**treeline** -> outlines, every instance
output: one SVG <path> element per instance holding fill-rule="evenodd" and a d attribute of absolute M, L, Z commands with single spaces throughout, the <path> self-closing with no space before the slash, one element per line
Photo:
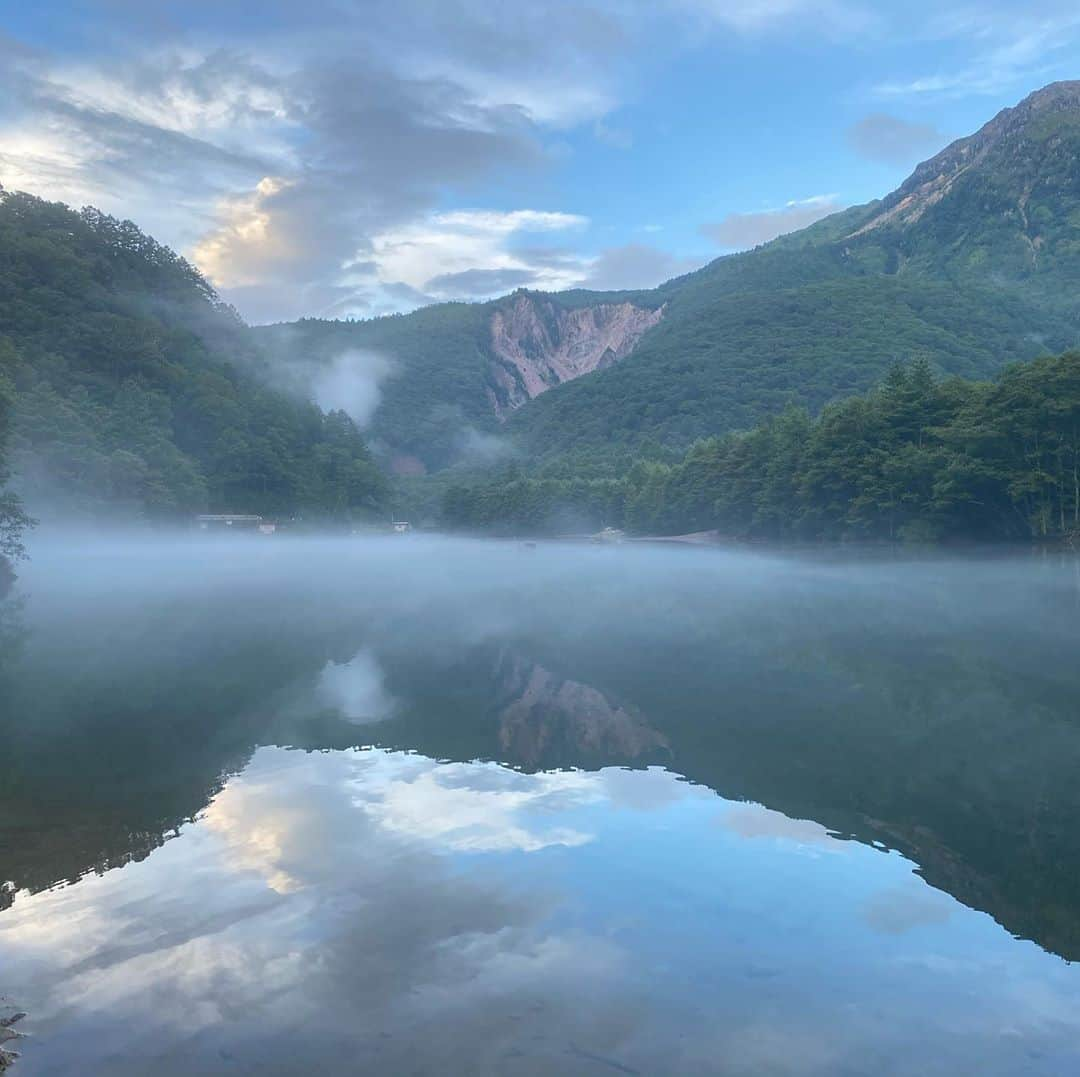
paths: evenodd
<path fill-rule="evenodd" d="M 638 460 L 619 478 L 582 479 L 511 471 L 485 483 L 449 487 L 443 499 L 443 519 L 448 526 L 512 533 L 553 533 L 616 526 L 641 534 L 674 534 L 713 529 L 734 538 L 780 541 L 851 540 L 923 541 L 1052 539 L 1080 533 L 1080 352 L 1010 366 L 992 383 L 936 378 L 927 360 L 894 366 L 879 389 L 827 406 L 815 420 L 804 409 L 792 407 L 750 431 L 696 442 L 681 461 Z"/>
<path fill-rule="evenodd" d="M 247 328 L 190 264 L 131 225 L 90 209 L 79 212 L 26 195 L 0 190 L 0 368 L 10 386 L 13 415 L 11 463 L 17 485 L 32 508 L 68 514 L 174 519 L 205 510 L 348 518 L 383 505 L 388 488 L 360 433 L 344 412 L 325 415 L 313 405 L 269 388 L 258 374 L 259 354 Z"/>
<path fill-rule="evenodd" d="M 7 455 L 14 400 L 14 390 L 0 366 L 0 599 L 5 595 L 13 579 L 12 562 L 23 554 L 21 539 L 24 531 L 30 522 L 17 497 L 6 486 L 10 476 Z"/>

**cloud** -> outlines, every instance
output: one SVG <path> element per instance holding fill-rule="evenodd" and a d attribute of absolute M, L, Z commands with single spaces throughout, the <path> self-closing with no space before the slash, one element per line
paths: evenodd
<path fill-rule="evenodd" d="M 337 410 L 345 411 L 361 430 L 369 423 L 380 402 L 382 382 L 393 373 L 393 366 L 385 357 L 371 352 L 352 349 L 339 355 L 326 365 L 318 367 L 311 377 L 310 394 L 315 403 L 325 411 Z"/>
<path fill-rule="evenodd" d="M 881 891 L 868 900 L 861 910 L 861 916 L 865 923 L 875 931 L 890 935 L 900 935 L 919 927 L 939 925 L 949 920 L 954 907 L 952 900 L 942 893 L 916 881 L 914 888 L 900 887 Z"/>
<path fill-rule="evenodd" d="M 442 299 L 475 299 L 512 287 L 638 287 L 690 269 L 688 260 L 632 245 L 599 252 L 576 231 L 563 256 L 531 259 L 521 238 L 526 231 L 557 231 L 525 222 L 531 208 L 489 210 L 489 222 L 454 223 L 445 206 L 483 204 L 494 187 L 553 169 L 585 143 L 566 134 L 580 132 L 613 149 L 632 150 L 633 132 L 616 121 L 641 76 L 641 58 L 698 46 L 703 38 L 797 34 L 829 39 L 885 40 L 883 27 L 896 37 L 971 41 L 981 52 L 975 61 L 946 72 L 880 83 L 875 92 L 883 97 L 984 92 L 1060 61 L 1080 25 L 1080 16 L 1061 3 L 945 9 L 906 29 L 862 0 L 671 0 L 657 7 L 612 0 L 544 0 L 495 9 L 481 0 L 307 0 L 305 4 L 275 3 L 256 21 L 238 0 L 219 0 L 208 19 L 198 4 L 114 0 L 68 13 L 63 51 L 50 52 L 0 38 L 0 183 L 132 218 L 158 238 L 188 254 L 250 321 L 261 322 L 315 316 L 376 315 Z M 807 204 L 732 216 L 704 230 L 726 248 L 750 246 L 810 222 L 826 207 Z M 901 159 L 903 135 L 859 132 L 862 152 Z"/>
<path fill-rule="evenodd" d="M 156 73 L 156 89 L 150 85 L 150 75 L 134 64 L 122 82 L 83 67 L 54 70 L 40 54 L 10 50 L 0 58 L 0 179 L 7 187 L 28 189 L 47 197 L 76 203 L 93 202 L 124 216 L 133 216 L 179 245 L 188 243 L 214 218 L 209 203 L 245 183 L 254 182 L 276 163 L 267 146 L 214 136 L 213 125 L 222 130 L 235 123 L 241 107 L 254 108 L 254 87 L 248 107 L 239 105 L 236 92 L 222 82 L 221 97 L 233 101 L 229 108 L 218 102 L 201 125 L 194 121 L 197 97 L 187 84 L 225 77 L 216 53 L 184 67 L 164 62 Z"/>
<path fill-rule="evenodd" d="M 520 287 L 536 283 L 537 275 L 534 269 L 470 269 L 459 272 L 441 274 L 427 281 L 426 287 L 433 292 L 464 297 L 489 296 L 508 292 Z"/>
<path fill-rule="evenodd" d="M 870 160 L 891 164 L 910 165 L 940 150 L 950 140 L 939 129 L 930 124 L 912 123 L 884 113 L 873 113 L 866 116 L 851 127 L 848 132 L 849 142 L 858 154 Z"/>
<path fill-rule="evenodd" d="M 294 308 L 287 313 L 321 312 L 326 304 L 338 312 L 351 305 L 342 288 L 363 299 L 363 310 L 413 306 L 429 297 L 416 295 L 401 303 L 401 290 L 379 290 L 378 281 L 419 289 L 434 271 L 407 272 L 405 249 L 415 251 L 422 241 L 417 221 L 436 202 L 438 184 L 469 184 L 497 166 L 519 165 L 536 158 L 538 150 L 520 111 L 501 105 L 485 106 L 470 98 L 460 86 L 440 80 L 403 78 L 360 64 L 307 73 L 289 113 L 318 148 L 297 172 L 261 179 L 250 194 L 225 201 L 220 208 L 222 224 L 196 245 L 195 256 L 229 299 L 234 289 L 244 288 L 246 302 Z M 526 212 L 501 216 L 512 219 L 511 227 L 543 227 Z M 375 263 L 379 280 L 373 281 L 367 266 Z"/>
<path fill-rule="evenodd" d="M 516 247 L 519 236 L 554 232 L 565 233 L 585 229 L 588 219 L 574 214 L 526 209 L 503 212 L 465 209 L 430 215 L 401 228 L 372 236 L 372 249 L 382 274 L 437 300 L 486 298 L 526 284 L 543 290 L 557 290 L 579 284 L 585 273 L 581 259 L 555 260 L 529 257 L 530 246 Z"/>
<path fill-rule="evenodd" d="M 478 430 L 472 426 L 464 426 L 458 439 L 457 460 L 465 464 L 486 466 L 516 455 L 516 447 L 510 439 Z"/>
<path fill-rule="evenodd" d="M 544 825 L 542 820 L 570 807 L 586 805 L 602 800 L 604 794 L 594 776 L 571 771 L 524 775 L 492 765 L 447 764 L 437 768 L 429 767 L 408 781 L 393 783 L 366 801 L 365 810 L 387 830 L 458 851 L 478 852 L 515 849 L 531 853 L 553 845 L 578 846 L 592 841 L 592 834 L 568 825 Z"/>
<path fill-rule="evenodd" d="M 593 260 L 582 286 L 598 290 L 622 290 L 650 288 L 700 267 L 702 263 L 701 259 L 690 257 L 681 257 L 645 244 L 632 243 L 604 250 Z"/>
<path fill-rule="evenodd" d="M 347 663 L 328 662 L 320 674 L 316 687 L 316 698 L 341 714 L 346 720 L 356 723 L 377 722 L 389 717 L 394 709 L 394 701 L 386 690 L 383 672 L 374 654 L 366 648 L 359 652 Z"/>
<path fill-rule="evenodd" d="M 707 23 L 713 23 L 748 35 L 810 27 L 816 32 L 833 38 L 868 34 L 881 28 L 883 19 L 865 4 L 833 0 L 681 0 L 676 6 L 697 16 Z"/>
<path fill-rule="evenodd" d="M 361 8 L 316 0 L 296 10 L 283 6 L 256 33 L 240 35 L 228 13 L 239 6 L 223 0 L 214 30 L 226 47 L 206 51 L 194 34 L 190 9 L 163 2 L 158 21 L 134 11 L 108 57 L 95 45 L 75 62 L 5 45 L 0 83 L 0 182 L 78 204 L 87 201 L 136 220 L 147 229 L 189 253 L 229 300 L 253 321 L 402 309 L 432 298 L 421 290 L 427 278 L 473 269 L 523 269 L 507 259 L 434 265 L 412 276 L 380 265 L 374 244 L 428 221 L 449 190 L 460 196 L 495 176 L 548 164 L 547 132 L 599 119 L 614 103 L 610 74 L 626 45 L 618 16 L 599 8 L 580 12 L 571 3 L 549 0 L 535 10 L 494 15 L 481 3 L 372 0 Z M 513 231 L 551 227 L 554 214 L 495 213 Z M 557 28 L 542 51 L 534 43 Z M 375 273 L 357 270 L 375 262 Z"/>
<path fill-rule="evenodd" d="M 780 236 L 799 230 L 843 208 L 836 195 L 819 195 L 803 200 L 789 202 L 782 208 L 753 212 L 730 214 L 718 222 L 702 225 L 699 232 L 725 249 L 746 249 L 760 245 Z"/>
<path fill-rule="evenodd" d="M 839 851 L 845 847 L 825 827 L 811 820 L 789 818 L 781 813 L 755 804 L 735 805 L 721 816 L 720 825 L 740 837 L 748 839 L 775 839 L 789 841 L 802 845 L 824 845 Z"/>
<path fill-rule="evenodd" d="M 959 41 L 976 45 L 974 59 L 937 73 L 883 81 L 873 89 L 880 98 L 953 98 L 977 95 L 997 95 L 1009 92 L 1019 85 L 1050 81 L 1066 72 L 1072 77 L 1071 52 L 1080 34 L 1080 14 L 1074 4 L 1051 1 L 1024 5 L 992 3 L 977 8 L 965 7 L 936 11 L 924 24 L 922 36 L 929 41 Z"/>

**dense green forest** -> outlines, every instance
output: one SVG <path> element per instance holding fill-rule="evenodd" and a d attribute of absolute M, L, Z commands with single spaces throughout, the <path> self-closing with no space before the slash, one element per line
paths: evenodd
<path fill-rule="evenodd" d="M 451 485 L 442 499 L 445 521 L 452 526 L 512 533 L 560 533 L 619 525 L 637 533 L 674 534 L 715 529 L 733 538 L 781 541 L 846 540 L 931 541 L 1075 538 L 1080 532 L 1080 352 L 1011 365 L 993 383 L 936 377 L 926 359 L 895 365 L 878 389 L 828 406 L 817 419 L 795 406 L 747 432 L 700 440 L 674 465 L 658 459 L 639 459 L 617 477 L 557 475 L 541 468 L 527 475 L 510 468 L 494 481 Z"/>
<path fill-rule="evenodd" d="M 255 338 L 270 359 L 274 374 L 304 392 L 321 366 L 350 351 L 368 352 L 386 360 L 390 367 L 380 384 L 381 401 L 370 428 L 370 437 L 397 452 L 414 456 L 430 469 L 442 466 L 453 458 L 466 428 L 492 433 L 499 427 L 487 396 L 491 384 L 486 341 L 487 314 L 484 305 L 449 303 L 422 308 L 407 316 L 400 315 L 362 321 L 337 321 L 306 319 L 290 324 L 254 328 Z"/>
<path fill-rule="evenodd" d="M 391 456 L 411 456 L 431 472 L 460 462 L 471 434 L 494 435 L 503 432 L 493 402 L 506 394 L 498 380 L 498 364 L 492 352 L 491 327 L 494 313 L 511 305 L 519 292 L 485 303 L 450 302 L 431 305 L 409 313 L 364 320 L 337 321 L 313 318 L 252 329 L 275 377 L 302 393 L 317 378 L 319 370 L 343 355 L 356 351 L 383 360 L 388 368 L 380 383 L 380 402 L 369 427 L 369 437 Z M 558 293 L 527 293 L 545 304 L 563 310 L 628 301 L 647 307 L 658 307 L 664 300 L 651 293 L 573 291 Z"/>
<path fill-rule="evenodd" d="M 344 413 L 324 414 L 312 404 L 268 388 L 258 369 L 260 358 L 247 328 L 191 265 L 132 225 L 88 208 L 79 213 L 25 194 L 0 191 L 0 363 L 13 412 L 10 461 L 16 487 L 34 512 L 174 519 L 207 510 L 344 518 L 383 504 L 387 485 L 354 424 Z"/>
<path fill-rule="evenodd" d="M 694 438 L 745 428 L 795 402 L 816 410 L 834 399 L 871 388 L 897 360 L 924 354 L 945 374 L 985 379 L 1010 362 L 1063 351 L 1080 345 L 1080 316 L 1074 299 L 1080 266 L 1080 83 L 1057 83 L 1042 89 L 918 167 L 903 185 L 884 199 L 850 209 L 752 251 L 725 257 L 656 290 L 667 306 L 665 316 L 624 362 L 540 397 L 512 418 L 510 426 L 531 455 L 615 444 L 634 446 L 649 438 L 685 448 Z"/>
<path fill-rule="evenodd" d="M 542 395 L 511 417 L 507 430 L 533 455 L 554 455 L 569 448 L 605 451 L 613 446 L 635 447 L 650 439 L 684 449 L 697 438 L 749 426 L 795 402 L 816 411 L 832 400 L 871 388 L 893 363 L 913 354 L 928 355 L 946 373 L 973 378 L 986 377 L 1014 358 L 1033 358 L 1044 351 L 1044 338 L 1060 350 L 1076 338 L 1063 316 L 1036 308 L 1025 298 L 979 287 L 890 277 L 852 278 L 843 276 L 796 287 L 727 294 L 696 285 L 673 296 L 669 312 L 623 363 Z"/>
<path fill-rule="evenodd" d="M 748 428 L 795 402 L 815 412 L 832 401 L 873 388 L 895 362 L 922 354 L 943 374 L 975 379 L 991 377 L 1009 363 L 1080 347 L 1080 312 L 1075 301 L 1080 266 L 1080 83 L 1049 85 L 920 166 L 902 186 L 883 199 L 857 206 L 750 251 L 725 256 L 648 292 L 533 294 L 537 305 L 576 307 L 623 301 L 665 313 L 622 361 L 552 388 L 513 413 L 502 430 L 531 458 L 639 449 L 651 440 L 682 452 L 700 438 Z M 395 365 L 372 425 L 373 435 L 396 451 L 417 455 L 432 469 L 453 464 L 455 439 L 465 424 L 482 431 L 500 430 L 492 406 L 495 360 L 490 327 L 503 299 L 483 304 L 444 304 L 401 316 L 351 323 L 308 321 L 264 331 L 268 337 L 287 342 L 287 354 L 317 359 L 349 347 L 374 349 Z"/>
<path fill-rule="evenodd" d="M 525 294 L 536 318 L 511 324 L 522 293 L 485 303 L 448 303 L 365 322 L 305 321 L 250 330 L 191 265 L 126 222 L 0 190 L 0 364 L 10 431 L 8 469 L 30 512 L 174 519 L 205 509 L 344 520 L 389 510 L 390 488 L 358 427 L 340 410 L 326 415 L 306 399 L 313 374 L 353 349 L 376 357 L 378 404 L 367 432 L 378 458 L 404 474 L 440 471 L 438 478 L 399 481 L 394 508 L 429 519 L 433 497 L 454 526 L 572 532 L 609 524 L 644 532 L 718 528 L 734 535 L 768 538 L 1043 537 L 1076 529 L 1075 503 L 1068 502 L 1068 460 L 1054 407 L 1002 395 L 1022 383 L 1032 392 L 1069 360 L 1038 359 L 1080 343 L 1080 311 L 1073 297 L 1080 267 L 1080 84 L 1056 84 L 1032 96 L 924 164 L 893 194 L 644 292 Z M 613 302 L 664 313 L 624 358 L 552 388 L 507 416 L 507 354 L 492 351 L 496 321 L 515 362 L 543 364 L 567 312 Z M 914 446 L 887 402 L 903 399 L 898 364 L 916 359 L 909 371 L 931 412 Z M 22 517 L 11 496 L 3 503 L 5 540 L 13 550 Z M 595 325 L 572 344 L 587 349 L 606 340 Z M 989 385 L 983 382 L 1015 361 L 1036 361 Z M 529 460 L 527 474 L 512 464 L 490 477 L 495 459 Z M 488 467 L 484 476 L 461 478 L 465 467 Z"/>
<path fill-rule="evenodd" d="M 20 501 L 6 486 L 10 476 L 7 455 L 14 401 L 14 389 L 0 367 L 0 598 L 4 595 L 12 581 L 12 562 L 23 554 L 21 536 L 30 522 L 22 508 Z"/>

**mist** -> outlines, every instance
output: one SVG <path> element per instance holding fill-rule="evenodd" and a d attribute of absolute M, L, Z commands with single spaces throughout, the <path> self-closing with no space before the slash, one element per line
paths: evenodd
<path fill-rule="evenodd" d="M 923 1021 L 935 1053 L 986 1005 L 1012 1008 L 1032 976 L 1042 987 L 1015 1015 L 1055 1060 L 1079 1031 L 1044 1014 L 1074 1012 L 1080 989 L 1064 960 L 1080 959 L 1080 891 L 1076 780 L 1080 573 L 1075 557 L 797 554 L 666 544 L 523 543 L 417 534 L 382 538 L 76 532 L 45 527 L 34 535 L 11 600 L 1 605 L 0 726 L 7 770 L 3 807 L 12 825 L 0 877 L 0 958 L 36 1028 L 60 1029 L 26 1047 L 57 1072 L 125 1057 L 120 1074 L 145 1073 L 151 1053 L 162 1073 L 216 1072 L 221 1056 L 243 1053 L 264 1068 L 298 1048 L 321 1070 L 375 1041 L 386 1072 L 433 1069 L 484 1044 L 486 1071 L 523 1042 L 536 1072 L 558 1071 L 575 1037 L 570 1072 L 592 1073 L 594 1056 L 645 1072 L 704 1071 L 768 1005 L 785 1044 L 827 1028 L 829 1049 L 859 1059 L 873 1042 L 899 1053 L 910 1022 Z M 817 992 L 808 1027 L 806 977 L 770 972 L 787 961 L 831 969 L 889 1022 L 834 1024 L 832 996 Z M 195 998 L 233 1015 L 193 1041 L 171 1018 Z M 801 1050 L 783 1054 L 783 1072 L 802 1073 Z M 946 1020 L 925 1023 L 927 998 Z"/>
<path fill-rule="evenodd" d="M 465 425 L 460 432 L 458 439 L 456 463 L 471 466 L 487 467 L 510 459 L 518 455 L 518 451 L 510 438 L 487 432 L 481 431 L 470 425 Z"/>
<path fill-rule="evenodd" d="M 370 351 L 351 349 L 338 355 L 327 363 L 314 368 L 311 374 L 310 393 L 314 402 L 324 411 L 344 411 L 361 430 L 367 427 L 381 402 L 383 381 L 393 373 L 393 365 L 388 359 Z"/>
<path fill-rule="evenodd" d="M 906 665 L 940 661 L 955 650 L 958 679 L 941 678 L 938 690 L 963 701 L 974 664 L 991 666 L 986 683 L 1006 685 L 1028 662 L 1046 683 L 1070 680 L 1069 649 L 1080 643 L 1080 577 L 1074 557 L 906 555 L 798 555 L 632 542 L 613 547 L 571 543 L 470 540 L 428 535 L 361 538 L 114 532 L 45 528 L 34 534 L 14 592 L 23 604 L 33 662 L 79 664 L 80 674 L 105 683 L 127 669 L 166 666 L 172 679 L 184 679 L 206 659 L 241 649 L 264 670 L 260 684 L 270 685 L 281 668 L 272 657 L 295 642 L 307 652 L 316 711 L 330 709 L 353 719 L 379 717 L 397 693 L 379 669 L 389 654 L 421 665 L 480 646 L 555 657 L 563 674 L 585 684 L 596 683 L 590 666 L 611 652 L 632 676 L 644 670 L 656 685 L 700 661 L 695 678 L 731 702 L 729 673 L 744 685 L 760 675 L 767 694 L 785 677 L 813 677 L 817 697 L 826 689 L 843 699 L 860 684 L 860 669 L 876 661 L 904 686 Z M 86 684 L 72 677 L 72 692 L 83 692 Z M 47 688 L 63 692 L 63 678 Z"/>

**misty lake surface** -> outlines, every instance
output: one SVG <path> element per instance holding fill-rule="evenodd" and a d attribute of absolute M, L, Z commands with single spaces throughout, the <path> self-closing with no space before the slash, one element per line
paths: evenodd
<path fill-rule="evenodd" d="M 439 540 L 115 539 L 40 536 L 0 625 L 0 1012 L 27 1011 L 13 1075 L 372 1074 L 1067 1074 L 1080 1068 L 1080 566 L 1068 556 L 841 558 L 628 545 L 616 548 Z"/>

